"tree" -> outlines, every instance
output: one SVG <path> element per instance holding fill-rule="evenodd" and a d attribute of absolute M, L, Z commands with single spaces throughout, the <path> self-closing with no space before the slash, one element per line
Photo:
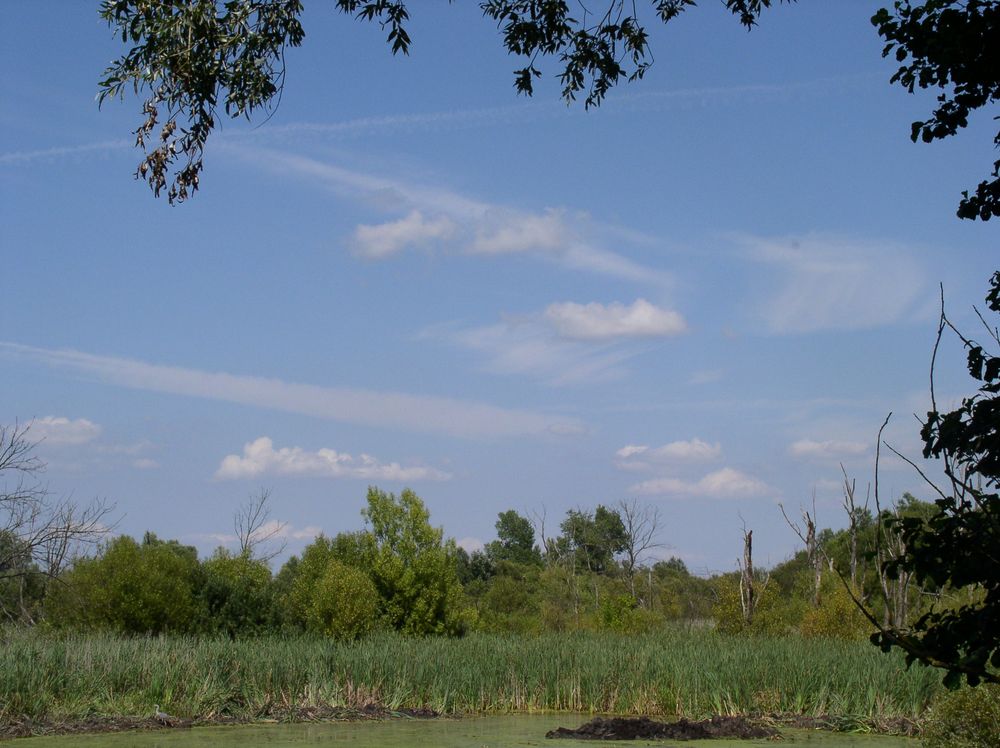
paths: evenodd
<path fill-rule="evenodd" d="M 370 543 L 367 567 L 381 599 L 380 612 L 383 619 L 389 626 L 405 633 L 420 635 L 433 634 L 457 635 L 463 632 L 461 585 L 457 578 L 456 549 L 453 541 L 443 541 L 443 529 L 430 526 L 430 514 L 421 499 L 411 490 L 405 488 L 399 497 L 370 486 L 367 496 L 367 508 L 361 512 L 369 526 L 367 533 Z"/>
<path fill-rule="evenodd" d="M 916 87 L 941 89 L 937 106 L 928 120 L 912 122 L 910 139 L 927 143 L 951 136 L 967 125 L 969 116 L 976 110 L 1000 101 L 1000 4 L 995 0 L 925 0 L 916 4 L 909 0 L 896 0 L 893 13 L 882 8 L 871 19 L 886 42 L 882 56 L 892 54 L 902 64 L 891 79 L 912 93 Z M 957 214 L 961 218 L 988 220 L 1000 215 L 1000 159 L 993 163 L 992 179 L 981 181 L 972 196 L 965 190 Z M 1000 147 L 1000 130 L 993 142 Z"/>
<path fill-rule="evenodd" d="M 1000 371 L 1000 334 L 980 314 L 992 351 L 964 335 L 947 318 L 942 300 L 937 341 L 931 367 L 932 406 L 921 429 L 924 457 L 938 459 L 949 485 L 943 489 L 927 481 L 937 494 L 932 515 L 919 512 L 886 519 L 904 543 L 900 554 L 883 565 L 888 576 L 911 575 L 917 582 L 939 588 L 975 588 L 981 593 L 957 608 L 936 604 L 909 627 L 899 625 L 881 626 L 871 639 L 885 650 L 899 646 L 906 654 L 908 663 L 915 661 L 946 669 L 945 684 L 955 687 L 964 674 L 970 686 L 983 681 L 998 683 L 1000 664 Z M 980 384 L 975 394 L 963 399 L 961 407 L 945 413 L 938 409 L 932 381 L 937 351 L 945 330 L 954 333 L 966 348 L 968 372 Z M 989 310 L 1000 314 L 1000 272 L 994 273 L 986 299 Z"/>
<path fill-rule="evenodd" d="M 659 510 L 649 505 L 641 506 L 636 499 L 619 501 L 618 512 L 621 518 L 625 534 L 622 565 L 632 598 L 637 603 L 639 599 L 636 590 L 635 575 L 638 564 L 648 552 L 660 545 L 658 537 L 661 521 Z"/>
<path fill-rule="evenodd" d="M 226 634 L 232 638 L 261 633 L 271 624 L 272 590 L 272 577 L 266 561 L 254 558 L 247 552 L 233 554 L 220 547 L 212 556 L 202 564 L 202 579 L 199 586 L 198 595 L 204 607 L 205 620 L 202 628 L 208 631 Z"/>
<path fill-rule="evenodd" d="M 261 488 L 256 494 L 251 495 L 234 516 L 234 527 L 239 545 L 239 555 L 254 558 L 259 557 L 262 561 L 267 562 L 282 554 L 288 544 L 281 536 L 286 527 L 285 523 L 271 521 L 269 502 L 271 494 L 270 490 Z M 275 547 L 267 548 L 268 544 L 276 539 L 282 541 Z M 260 548 L 266 548 L 263 553 L 259 553 Z"/>
<path fill-rule="evenodd" d="M 106 69 L 99 85 L 99 101 L 124 96 L 128 89 L 148 94 L 142 106 L 143 120 L 135 132 L 137 145 L 146 151 L 135 176 L 147 182 L 156 197 L 165 190 L 169 203 L 182 202 L 198 190 L 205 146 L 221 107 L 228 118 L 251 117 L 259 110 L 273 110 L 285 82 L 285 49 L 300 46 L 306 34 L 299 19 L 304 5 L 298 0 L 115 0 L 102 0 L 99 13 L 130 49 Z M 565 0 L 481 0 L 483 16 L 499 25 L 507 52 L 525 58 L 528 64 L 514 72 L 516 91 L 530 96 L 534 79 L 542 75 L 536 65 L 539 57 L 557 57 L 563 67 L 559 76 L 563 97 L 569 102 L 583 94 L 585 107 L 599 105 L 610 88 L 620 81 L 641 79 L 652 61 L 646 31 L 634 2 L 603 0 L 603 8 L 590 13 L 582 4 L 577 19 Z M 393 54 L 409 52 L 410 38 L 405 26 L 410 16 L 405 0 L 335 0 L 336 10 L 388 28 L 387 41 Z M 749 29 L 772 0 L 723 0 L 731 12 Z M 665 24 L 694 4 L 694 0 L 651 0 L 651 13 Z"/>
<path fill-rule="evenodd" d="M 80 558 L 64 577 L 65 585 L 55 586 L 46 603 L 47 612 L 54 625 L 108 629 L 128 634 L 182 633 L 196 630 L 202 621 L 203 611 L 196 596 L 201 581 L 196 549 L 171 541 L 164 541 L 147 532 L 141 544 L 128 536 L 120 536 L 106 545 L 96 558 Z"/>
<path fill-rule="evenodd" d="M 616 510 L 599 505 L 593 513 L 583 510 L 569 510 L 564 521 L 559 525 L 564 534 L 556 541 L 563 555 L 569 555 L 580 569 L 599 574 L 607 573 L 613 564 L 615 556 L 626 549 L 626 531 L 620 515 Z"/>
<path fill-rule="evenodd" d="M 38 479 L 46 466 L 34 453 L 37 444 L 30 439 L 30 424 L 23 426 L 15 423 L 12 427 L 0 425 L 0 588 L 0 608 L 8 618 L 34 622 L 29 601 L 41 591 L 42 579 L 56 579 L 72 553 L 84 546 L 96 543 L 108 532 L 104 522 L 114 507 L 98 499 L 83 507 L 67 499 L 54 499 Z"/>
<path fill-rule="evenodd" d="M 541 565 L 541 553 L 535 545 L 535 531 L 529 519 L 523 517 L 513 510 L 509 510 L 498 514 L 498 519 L 495 525 L 497 532 L 497 540 L 490 543 L 486 546 L 486 551 L 494 564 L 505 561 L 521 564 Z"/>
<path fill-rule="evenodd" d="M 376 626 L 380 601 L 378 593 L 370 577 L 361 570 L 332 559 L 315 585 L 306 616 L 306 626 L 308 630 L 340 640 L 353 640 L 373 630 Z"/>

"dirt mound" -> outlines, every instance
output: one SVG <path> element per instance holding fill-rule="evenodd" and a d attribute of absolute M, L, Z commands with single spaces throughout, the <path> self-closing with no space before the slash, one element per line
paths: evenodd
<path fill-rule="evenodd" d="M 727 717 L 717 716 L 708 720 L 694 721 L 683 719 L 671 723 L 657 722 L 646 717 L 634 718 L 595 718 L 575 730 L 561 727 L 547 733 L 545 737 L 603 740 L 629 740 L 640 739 L 663 740 L 689 740 L 731 738 L 748 739 L 770 738 L 779 735 L 778 731 L 772 728 L 754 724 L 742 717 Z"/>

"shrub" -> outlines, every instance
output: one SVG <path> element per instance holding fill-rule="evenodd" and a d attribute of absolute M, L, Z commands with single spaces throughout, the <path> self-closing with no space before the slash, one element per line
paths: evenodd
<path fill-rule="evenodd" d="M 712 610 L 716 630 L 722 633 L 740 633 L 770 635 L 780 635 L 788 632 L 791 627 L 789 619 L 794 607 L 782 599 L 777 584 L 757 583 L 757 598 L 751 625 L 746 624 L 740 602 L 739 580 L 734 574 L 715 579 L 716 602 Z"/>
<path fill-rule="evenodd" d="M 194 594 L 199 584 L 200 570 L 195 549 L 172 541 L 162 541 L 148 532 L 141 544 L 127 536 L 120 536 L 103 547 L 98 557 L 80 559 L 64 577 L 65 585 L 51 585 L 46 611 L 50 621 L 57 626 L 107 629 L 128 634 L 138 634 L 191 631 L 199 624 L 202 611 Z"/>
<path fill-rule="evenodd" d="M 1000 744 L 1000 686 L 984 684 L 974 688 L 966 687 L 955 691 L 945 692 L 936 699 L 925 722 L 923 735 L 925 748 L 994 748 Z"/>
<path fill-rule="evenodd" d="M 866 639 L 874 629 L 855 604 L 841 582 L 834 578 L 823 579 L 819 608 L 808 608 L 803 615 L 800 626 L 800 633 L 807 637 L 822 637 L 849 640 L 857 640 Z"/>
<path fill-rule="evenodd" d="M 637 634 L 652 630 L 662 619 L 653 612 L 640 608 L 634 598 L 627 594 L 617 594 L 605 598 L 601 605 L 600 612 L 600 623 L 602 629 L 627 634 Z"/>
<path fill-rule="evenodd" d="M 203 627 L 205 631 L 225 633 L 231 637 L 261 633 L 269 626 L 272 600 L 272 582 L 270 570 L 265 561 L 255 560 L 244 554 L 233 555 L 220 547 L 213 556 L 202 564 L 203 580 L 200 595 L 207 616 Z"/>
<path fill-rule="evenodd" d="M 340 640 L 353 640 L 373 630 L 376 623 L 380 598 L 370 577 L 361 570 L 348 566 L 336 560 L 331 560 L 322 576 L 318 579 L 313 589 L 312 599 L 307 612 L 306 625 L 308 630 Z"/>

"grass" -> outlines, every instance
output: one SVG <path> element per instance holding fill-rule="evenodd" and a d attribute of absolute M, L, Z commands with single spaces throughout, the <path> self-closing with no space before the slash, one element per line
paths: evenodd
<path fill-rule="evenodd" d="M 239 641 L 189 637 L 131 638 L 100 634 L 55 635 L 36 631 L 0 630 L 0 725 L 22 721 L 69 720 L 100 716 L 148 715 L 154 702 L 176 715 L 209 718 L 224 715 L 249 720 L 313 706 L 357 708 L 374 702 L 391 709 L 430 707 L 444 713 L 546 711 L 550 710 L 701 717 L 711 714 L 764 714 L 776 712 L 868 720 L 919 717 L 939 689 L 939 674 L 917 666 L 907 672 L 901 657 L 883 654 L 869 644 L 810 639 L 729 637 L 706 631 L 671 630 L 639 636 L 603 634 L 552 634 L 535 637 L 476 634 L 460 639 L 417 639 L 385 634 L 347 644 L 309 637 L 270 637 Z"/>

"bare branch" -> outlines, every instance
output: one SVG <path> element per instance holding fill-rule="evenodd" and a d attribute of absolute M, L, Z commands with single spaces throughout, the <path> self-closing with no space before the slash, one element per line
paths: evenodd
<path fill-rule="evenodd" d="M 288 523 L 270 521 L 270 509 L 267 505 L 271 495 L 270 489 L 261 488 L 257 493 L 251 495 L 234 516 L 234 529 L 238 539 L 240 554 L 250 558 L 256 558 L 263 561 L 269 561 L 283 553 L 287 545 L 287 540 L 282 537 Z M 278 538 L 281 538 L 281 544 L 257 556 L 258 549 Z"/>

